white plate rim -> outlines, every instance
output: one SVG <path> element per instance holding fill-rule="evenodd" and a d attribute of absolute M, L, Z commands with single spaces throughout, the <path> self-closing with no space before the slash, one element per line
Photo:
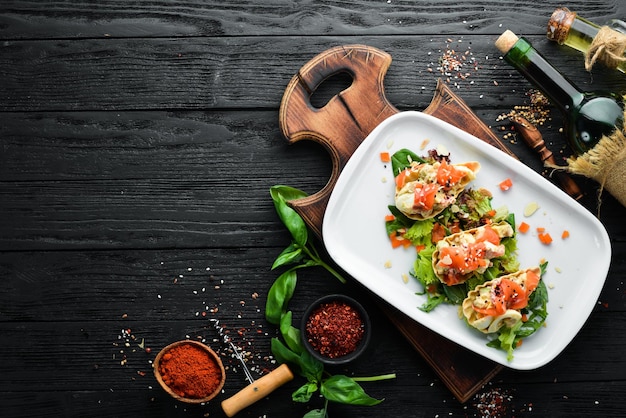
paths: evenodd
<path fill-rule="evenodd" d="M 608 234 L 602 223 L 581 205 L 539 174 L 513 157 L 468 133 L 435 117 L 416 111 L 405 111 L 389 117 L 375 128 L 355 151 L 341 172 L 332 192 L 325 212 L 322 227 L 323 242 L 331 258 L 349 274 L 371 291 L 415 321 L 474 352 L 496 362 L 513 369 L 528 370 L 543 366 L 559 355 L 578 333 L 590 315 L 604 285 L 610 264 L 611 248 Z M 419 154 L 420 138 L 416 135 L 414 147 L 384 143 L 390 131 L 404 123 L 411 124 L 436 131 L 438 136 L 428 138 L 435 147 L 439 142 L 449 148 L 451 139 L 462 141 L 458 144 L 469 150 L 488 157 L 486 161 L 480 161 L 483 167 L 477 177 L 477 182 L 486 165 L 506 165 L 511 171 L 503 174 L 513 173 L 517 178 L 537 187 L 541 197 L 561 205 L 577 220 L 582 221 L 584 226 L 594 233 L 594 279 L 583 282 L 584 289 L 576 288 L 579 294 L 583 289 L 587 297 L 577 305 L 576 321 L 566 324 L 551 324 L 552 310 L 564 308 L 552 303 L 553 288 L 550 292 L 548 327 L 531 336 L 528 340 L 537 338 L 555 328 L 561 338 L 552 337 L 548 339 L 550 343 L 543 349 L 534 348 L 531 355 L 525 355 L 525 344 L 515 350 L 515 358 L 510 362 L 506 360 L 506 353 L 486 346 L 487 339 L 480 335 L 468 334 L 445 324 L 435 323 L 442 318 L 434 314 L 440 307 L 430 313 L 425 313 L 416 308 L 422 303 L 417 300 L 414 306 L 408 306 L 403 295 L 402 299 L 390 293 L 398 289 L 396 276 L 393 280 L 393 288 L 383 281 L 389 273 L 368 265 L 367 271 L 360 267 L 364 263 L 372 263 L 355 254 L 355 246 L 345 242 L 346 231 L 342 231 L 339 221 L 350 220 L 342 215 L 346 210 L 345 198 L 350 195 L 350 188 L 357 175 L 363 177 L 358 171 L 366 156 L 376 155 L 387 148 L 391 154 L 400 148 L 408 148 Z M 453 163 L 463 161 L 455 157 L 455 149 L 449 149 Z M 501 195 L 498 203 L 494 192 L 494 206 L 506 203 Z M 497 184 L 494 179 L 487 188 L 493 192 Z M 380 224 L 372 227 L 385 227 L 381 216 Z M 389 246 L 390 255 L 396 251 Z M 521 216 L 515 210 L 516 220 Z M 564 314 L 556 317 L 561 320 Z M 385 209 L 387 204 L 380 203 Z M 407 264 L 406 272 L 411 268 Z M 375 212 L 376 205 L 371 205 Z M 550 220 L 556 219 L 554 214 Z M 389 175 L 392 182 L 390 167 Z M 565 282 L 560 278 L 559 283 Z"/>

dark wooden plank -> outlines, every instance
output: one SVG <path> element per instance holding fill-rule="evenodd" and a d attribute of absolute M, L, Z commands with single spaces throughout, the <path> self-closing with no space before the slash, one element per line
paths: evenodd
<path fill-rule="evenodd" d="M 138 112 L 5 114 L 0 143 L 3 150 L 0 168 L 0 250 L 28 249 L 159 248 L 236 247 L 255 245 L 276 245 L 277 234 L 284 231 L 275 214 L 269 195 L 269 187 L 276 184 L 286 184 L 314 194 L 326 184 L 330 171 L 330 161 L 324 149 L 307 141 L 289 146 L 279 133 L 276 113 L 269 111 L 251 112 Z M 611 225 L 611 238 L 623 241 L 626 234 L 625 224 L 620 221 L 623 207 L 608 195 L 603 202 L 601 217 Z M 539 162 L 524 144 L 511 144 L 511 148 L 523 161 L 540 169 Z M 595 213 L 595 184 L 589 182 L 584 188 L 587 196 L 583 203 Z M 485 121 L 495 120 L 500 110 L 493 109 L 480 115 Z M 546 130 L 546 139 L 559 140 L 558 129 Z"/>
<path fill-rule="evenodd" d="M 139 389 L 91 391 L 44 392 L 34 393 L 15 392 L 7 394 L 4 399 L 4 411 L 14 418 L 31 417 L 57 417 L 61 415 L 71 417 L 89 416 L 94 417 L 126 416 L 175 417 L 223 416 L 216 403 L 198 407 L 174 404 L 157 390 L 145 388 L 140 383 L 136 383 Z M 621 399 L 626 387 L 623 382 L 599 382 L 581 392 L 580 385 L 544 383 L 529 385 L 512 385 L 499 382 L 486 388 L 484 394 L 488 400 L 490 394 L 501 393 L 505 395 L 503 407 L 508 416 L 524 417 L 547 416 L 559 418 L 613 416 L 624 408 Z M 434 395 L 438 390 L 438 385 L 435 381 L 433 386 L 415 384 L 399 389 L 386 390 L 383 384 L 375 389 L 376 394 L 387 397 L 383 403 L 374 407 L 348 407 L 331 403 L 330 416 L 369 418 L 380 417 L 382 413 L 395 416 L 445 416 L 460 417 L 481 417 L 489 411 L 484 404 L 479 407 L 479 398 L 474 399 L 466 405 L 458 405 L 451 399 Z M 237 417 L 256 418 L 266 416 L 300 417 L 309 410 L 306 405 L 290 402 L 288 390 L 293 387 L 287 387 L 241 412 Z M 534 392 L 543 393 L 542 397 L 534 396 Z"/>
<path fill-rule="evenodd" d="M 215 307 L 231 314 L 241 309 L 256 315 L 258 309 L 264 310 L 264 298 L 271 284 L 279 273 L 270 270 L 271 263 L 290 240 L 282 231 L 276 231 L 277 243 L 275 247 L 243 244 L 238 248 L 205 247 L 199 249 L 111 251 L 54 251 L 0 252 L 0 273 L 5 291 L 0 293 L 0 321 L 93 321 L 138 320 L 152 316 L 162 320 L 203 319 L 202 312 L 211 313 Z M 626 312 L 626 289 L 622 280 L 626 275 L 626 264 L 619 258 L 614 260 L 594 313 L 600 315 Z M 314 269 L 306 273 L 294 304 L 295 312 L 303 311 L 307 300 L 313 300 L 318 292 L 347 289 L 368 298 L 370 294 L 351 281 L 351 286 L 338 286 L 323 269 Z M 626 243 L 614 243 L 614 254 L 624 254 Z M 602 340 L 589 343 L 601 345 Z"/>
<path fill-rule="evenodd" d="M 499 136 L 503 134 L 495 117 L 523 101 L 530 85 L 499 59 L 492 42 L 507 27 L 528 36 L 553 62 L 583 88 L 605 87 L 626 92 L 624 75 L 598 68 L 590 75 L 584 72 L 579 53 L 550 43 L 543 37 L 544 25 L 555 4 L 540 2 L 505 7 L 487 2 L 411 2 L 362 0 L 334 4 L 310 0 L 289 3 L 276 0 L 232 2 L 114 1 L 100 2 L 9 0 L 0 4 L 0 214 L 0 333 L 2 340 L 0 407 L 3 416 L 222 416 L 217 403 L 195 409 L 177 404 L 156 388 L 149 361 L 157 352 L 143 353 L 134 339 L 126 348 L 120 331 L 127 328 L 154 349 L 185 336 L 216 338 L 201 309 L 223 320 L 240 338 L 252 338 L 257 361 L 266 365 L 270 338 L 277 331 L 263 321 L 264 296 L 276 273 L 269 270 L 271 260 L 290 241 L 272 207 L 266 188 L 282 182 L 313 193 L 323 186 L 331 169 L 323 150 L 313 144 L 286 145 L 277 127 L 277 108 L 286 84 L 301 65 L 328 47 L 348 43 L 367 43 L 391 53 L 394 60 L 385 81 L 387 97 L 400 109 L 424 109 L 430 102 L 438 76 L 437 59 L 446 48 L 472 52 L 481 67 L 467 82 L 459 82 L 458 93 Z M 626 409 L 622 351 L 626 309 L 623 207 L 606 195 L 599 215 L 613 242 L 613 260 L 607 282 L 589 321 L 560 357 L 541 369 L 529 372 L 503 371 L 479 395 L 501 390 L 512 396 L 505 401 L 509 416 L 612 416 Z M 293 310 L 298 315 L 315 296 L 340 289 L 359 295 L 373 314 L 378 339 L 364 358 L 345 370 L 358 375 L 397 372 L 397 380 L 365 385 L 369 393 L 387 400 L 373 409 L 331 405 L 330 416 L 354 417 L 405 416 L 484 416 L 476 398 L 461 406 L 430 368 L 379 311 L 365 290 L 351 283 L 344 287 L 317 269 L 301 273 Z M 322 404 L 317 398 L 309 406 L 291 402 L 290 394 L 303 380 L 297 380 L 239 415 L 291 418 Z M 572 0 L 567 6 L 598 22 L 626 15 L 625 2 Z M 560 158 L 567 153 L 556 117 L 543 131 L 549 146 Z M 226 395 L 242 387 L 245 382 L 230 358 Z M 537 158 L 519 142 L 510 145 L 522 161 L 541 172 Z M 595 213 L 595 184 L 584 180 L 585 206 Z"/>
<path fill-rule="evenodd" d="M 238 109 L 277 108 L 288 82 L 302 65 L 321 52 L 331 47 L 358 42 L 376 47 L 391 54 L 393 61 L 385 79 L 385 91 L 390 102 L 399 109 L 412 108 L 423 109 L 429 104 L 439 78 L 448 78 L 438 68 L 438 60 L 447 49 L 455 50 L 458 56 L 471 53 L 478 69 L 474 70 L 474 64 L 466 65 L 463 70 L 471 75 L 464 80 L 451 78 L 450 83 L 474 111 L 496 104 L 508 108 L 521 102 L 531 85 L 503 60 L 493 44 L 498 35 L 472 35 L 461 36 L 437 35 L 378 37 L 321 37 L 303 38 L 296 42 L 290 37 L 267 37 L 135 39 L 96 39 L 37 41 L 10 41 L 5 43 L 0 59 L 0 111 L 135 110 L 208 109 Z M 608 88 L 626 93 L 626 82 L 619 72 L 598 68 L 591 77 L 584 69 L 582 55 L 565 47 L 560 47 L 539 34 L 528 38 L 550 59 L 582 88 Z"/>
<path fill-rule="evenodd" d="M 184 338 L 205 338 L 210 345 L 216 346 L 214 330 L 193 319 L 186 321 L 118 321 L 62 322 L 52 328 L 46 323 L 0 323 L 0 330 L 8 341 L 20 341 L 20 350 L 2 348 L 4 361 L 0 366 L 4 378 L 0 384 L 4 405 L 16 408 L 24 403 L 24 395 L 33 396 L 33 412 L 48 406 L 54 412 L 51 416 L 72 412 L 112 413 L 116 408 L 109 404 L 115 399 L 131 411 L 152 411 L 154 401 L 161 408 L 168 411 L 184 407 L 162 394 L 151 374 L 150 362 L 156 353 L 146 353 L 137 345 L 143 337 L 144 343 L 156 350 L 171 341 Z M 594 326 L 587 327 L 552 365 L 530 372 L 505 371 L 477 394 L 484 394 L 496 387 L 508 392 L 513 398 L 506 402 L 510 408 L 532 407 L 533 415 L 567 416 L 575 408 L 581 408 L 579 416 L 610 415 L 625 406 L 623 397 L 616 395 L 625 388 L 621 371 L 626 367 L 623 357 L 616 354 L 606 355 L 606 344 L 623 344 L 623 337 L 612 331 L 625 325 L 626 316 L 622 315 L 593 315 Z M 371 394 L 387 400 L 374 408 L 349 408 L 333 405 L 331 409 L 336 416 L 357 417 L 375 417 L 385 413 L 405 417 L 406 408 L 428 412 L 430 416 L 452 413 L 455 417 L 476 414 L 476 398 L 463 405 L 454 400 L 443 385 L 411 350 L 394 329 L 379 321 L 376 325 L 377 339 L 363 359 L 350 366 L 349 372 L 359 376 L 392 372 L 398 373 L 396 380 L 364 385 Z M 303 411 L 307 407 L 291 402 L 290 394 L 304 381 L 300 377 L 271 395 L 269 399 L 250 408 L 243 416 L 258 416 L 263 413 L 287 417 L 290 410 Z M 225 350 L 222 354 L 228 368 L 225 395 L 233 393 L 244 385 L 244 378 Z M 255 350 L 253 360 L 255 366 L 272 368 L 266 339 L 257 338 L 247 349 Z M 120 328 L 130 328 L 137 339 L 125 346 L 124 339 L 119 340 Z M 212 414 L 217 413 L 219 406 L 211 403 L 205 410 Z M 190 416 L 199 410 L 186 410 Z M 310 406 L 320 406 L 315 399 Z M 605 367 L 609 360 L 614 367 Z"/>
<path fill-rule="evenodd" d="M 461 2 L 450 0 L 431 2 L 412 2 L 365 0 L 332 4 L 311 0 L 288 3 L 278 0 L 225 2 L 221 1 L 193 2 L 186 4 L 170 0 L 162 0 L 150 2 L 130 1 L 85 2 L 75 1 L 35 1 L 9 0 L 3 2 L 0 11 L 0 39 L 45 38 L 213 36 L 254 36 L 259 34 L 289 36 L 315 36 L 331 34 L 348 35 L 374 35 L 428 33 L 497 33 L 502 26 L 513 25 L 525 33 L 540 33 L 544 31 L 548 19 L 556 5 L 544 1 L 505 7 L 487 2 Z M 595 1 L 569 0 L 568 7 L 599 23 L 626 15 L 626 5 L 618 0 Z"/>

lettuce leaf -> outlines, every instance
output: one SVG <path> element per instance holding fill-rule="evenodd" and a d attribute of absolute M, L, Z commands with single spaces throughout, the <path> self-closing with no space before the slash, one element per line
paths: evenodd
<path fill-rule="evenodd" d="M 419 252 L 415 262 L 414 263 L 414 267 L 412 272 L 412 276 L 416 277 L 425 288 L 431 285 L 440 283 L 439 279 L 436 276 L 432 267 L 432 255 L 435 249 L 435 246 L 431 244 L 430 247 L 427 247 Z"/>
<path fill-rule="evenodd" d="M 408 239 L 415 245 L 422 245 L 427 246 L 432 243 L 432 235 L 431 235 L 435 221 L 431 219 L 420 221 L 415 221 L 412 226 L 411 225 L 403 236 Z"/>

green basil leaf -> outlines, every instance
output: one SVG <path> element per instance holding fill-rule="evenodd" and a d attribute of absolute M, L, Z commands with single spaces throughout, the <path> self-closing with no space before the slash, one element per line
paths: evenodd
<path fill-rule="evenodd" d="M 320 409 L 316 409 L 310 411 L 303 416 L 303 418 L 327 418 L 327 414 L 325 408 L 324 410 Z"/>
<path fill-rule="evenodd" d="M 292 351 L 287 347 L 277 338 L 271 338 L 271 349 L 272 353 L 276 360 L 280 363 L 288 363 L 300 368 L 300 356 Z"/>
<path fill-rule="evenodd" d="M 292 365 L 294 372 L 304 377 L 310 382 L 315 383 L 320 382 L 324 369 L 323 364 L 311 356 L 306 350 L 299 354 L 296 353 L 290 349 L 282 342 L 277 338 L 271 338 L 271 350 L 276 360 L 280 363 L 288 363 Z"/>
<path fill-rule="evenodd" d="M 302 249 L 296 244 L 292 242 L 288 247 L 284 249 L 274 262 L 271 268 L 273 270 L 279 267 L 286 265 L 297 263 L 303 259 Z"/>
<path fill-rule="evenodd" d="M 299 329 L 292 326 L 292 312 L 288 310 L 282 317 L 280 323 L 280 328 L 281 334 L 285 342 L 290 349 L 296 353 L 301 354 L 304 350 L 304 348 L 301 339 L 301 333 Z"/>
<path fill-rule="evenodd" d="M 307 196 L 305 193 L 297 189 L 287 186 L 274 186 L 270 188 L 270 194 L 273 200 L 275 208 L 282 222 L 286 226 L 296 243 L 301 246 L 305 245 L 308 239 L 308 232 L 307 227 L 304 221 L 297 212 L 287 205 L 287 201 L 300 198 Z"/>
<path fill-rule="evenodd" d="M 303 198 L 308 196 L 306 192 L 290 186 L 280 185 L 275 185 L 270 188 L 270 192 L 273 198 L 278 195 L 282 196 L 284 200 L 288 201 L 289 200 L 294 200 Z"/>
<path fill-rule="evenodd" d="M 309 401 L 314 393 L 318 390 L 318 385 L 313 382 L 308 382 L 295 391 L 292 395 L 292 400 L 295 402 L 305 403 Z"/>
<path fill-rule="evenodd" d="M 278 277 L 272 285 L 268 293 L 265 312 L 266 318 L 269 322 L 275 325 L 280 324 L 281 317 L 287 310 L 287 306 L 294 292 L 297 281 L 297 276 L 295 270 L 292 269 L 285 272 Z"/>
<path fill-rule="evenodd" d="M 301 368 L 301 374 L 305 377 L 312 382 L 320 382 L 324 371 L 324 365 L 319 361 L 312 356 L 308 351 L 304 350 L 301 354 L 299 359 L 299 363 Z"/>
<path fill-rule="evenodd" d="M 320 390 L 323 396 L 330 401 L 346 404 L 355 405 L 361 405 L 370 406 L 379 404 L 382 400 L 375 399 L 366 394 L 363 388 L 355 381 L 351 378 L 344 375 L 335 375 L 323 381 Z"/>

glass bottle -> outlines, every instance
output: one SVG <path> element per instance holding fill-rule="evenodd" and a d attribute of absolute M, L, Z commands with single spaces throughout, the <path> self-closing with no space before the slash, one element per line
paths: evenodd
<path fill-rule="evenodd" d="M 602 27 L 579 16 L 575 13 L 564 7 L 555 9 L 548 23 L 547 30 L 547 38 L 562 45 L 564 44 L 586 54 L 590 48 L 594 39 L 600 31 Z M 608 21 L 605 26 L 622 35 L 626 36 L 626 22 L 616 19 Z M 626 73 L 626 61 L 618 64 L 614 67 L 622 72 Z"/>
<path fill-rule="evenodd" d="M 577 153 L 582 153 L 593 147 L 603 135 L 610 135 L 617 127 L 622 128 L 624 119 L 624 101 L 619 95 L 608 92 L 584 92 L 580 90 L 568 79 L 556 69 L 524 38 L 520 38 L 508 29 L 496 40 L 496 46 L 504 55 L 504 59 L 515 68 L 529 81 L 546 95 L 553 105 L 559 108 L 566 118 L 566 133 L 572 149 Z"/>

